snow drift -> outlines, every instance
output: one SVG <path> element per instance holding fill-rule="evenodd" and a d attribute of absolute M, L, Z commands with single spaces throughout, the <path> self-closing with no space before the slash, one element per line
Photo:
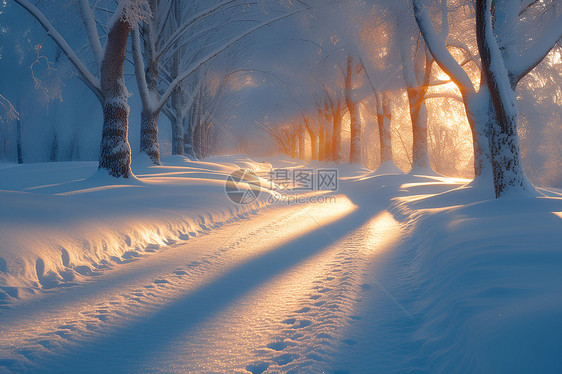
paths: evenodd
<path fill-rule="evenodd" d="M 116 264 L 131 261 L 147 253 L 153 252 L 230 221 L 246 217 L 265 205 L 270 191 L 262 189 L 256 201 L 243 205 L 234 204 L 225 193 L 225 180 L 228 175 L 239 168 L 246 168 L 258 174 L 270 170 L 271 164 L 257 163 L 243 157 L 230 156 L 213 159 L 209 162 L 191 161 L 183 157 L 174 156 L 164 161 L 164 166 L 150 166 L 134 165 L 137 179 L 129 180 L 106 178 L 96 173 L 97 162 L 48 163 L 7 166 L 0 170 L 0 303 L 9 304 L 15 299 L 44 290 L 69 285 L 83 277 L 94 275 L 100 270 Z"/>

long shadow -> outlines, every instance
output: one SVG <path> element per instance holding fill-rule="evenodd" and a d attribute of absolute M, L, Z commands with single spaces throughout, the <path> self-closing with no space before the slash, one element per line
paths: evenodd
<path fill-rule="evenodd" d="M 290 268 L 322 251 L 354 229 L 364 224 L 370 217 L 359 209 L 342 218 L 325 226 L 319 226 L 312 231 L 237 267 L 205 286 L 162 307 L 152 316 L 109 334 L 76 346 L 66 353 L 49 359 L 49 367 L 41 371 L 48 372 L 141 372 L 148 368 L 142 363 L 166 349 L 169 345 L 196 325 L 218 314 L 229 305 Z"/>

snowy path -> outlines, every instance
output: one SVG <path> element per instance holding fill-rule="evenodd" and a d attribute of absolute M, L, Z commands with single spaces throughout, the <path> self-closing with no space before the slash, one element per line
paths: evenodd
<path fill-rule="evenodd" d="M 341 194 L 334 202 L 271 209 L 250 218 L 230 224 L 182 244 L 107 271 L 85 283 L 22 302 L 0 315 L 0 345 L 3 349 L 0 370 L 64 372 L 255 372 L 297 371 L 318 372 L 334 366 L 330 360 L 341 348 L 359 343 L 346 333 L 351 325 L 361 322 L 361 303 L 376 286 L 368 274 L 372 264 L 383 259 L 386 252 L 400 236 L 400 225 L 384 210 L 366 213 Z"/>

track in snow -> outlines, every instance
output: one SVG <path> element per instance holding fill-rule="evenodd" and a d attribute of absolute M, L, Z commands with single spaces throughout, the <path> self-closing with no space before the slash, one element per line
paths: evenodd
<path fill-rule="evenodd" d="M 368 214 L 355 206 L 344 196 L 338 196 L 335 202 L 271 209 L 245 220 L 233 223 L 182 244 L 107 271 L 85 283 L 22 302 L 0 315 L 0 371 L 67 372 L 265 372 L 321 372 L 335 366 L 331 359 L 343 347 L 369 343 L 358 341 L 349 333 L 351 325 L 362 322 L 361 304 L 379 284 L 373 281 L 372 263 L 383 260 L 386 253 L 400 236 L 400 225 L 385 211 Z"/>

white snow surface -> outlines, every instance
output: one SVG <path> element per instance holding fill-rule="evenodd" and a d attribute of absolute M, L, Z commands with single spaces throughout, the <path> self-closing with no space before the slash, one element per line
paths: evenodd
<path fill-rule="evenodd" d="M 180 241 L 184 241 L 200 232 L 218 227 L 227 222 L 246 217 L 265 205 L 268 194 L 266 190 L 252 204 L 238 205 L 229 200 L 225 192 L 225 180 L 228 175 L 239 168 L 247 168 L 257 173 L 269 171 L 271 165 L 256 163 L 244 157 L 221 158 L 222 163 L 191 161 L 183 157 L 174 156 L 164 161 L 164 166 L 151 166 L 147 163 L 136 163 L 134 170 L 137 177 L 130 180 L 116 179 L 96 171 L 97 162 L 69 162 L 29 164 L 0 168 L 0 303 L 10 303 L 14 299 L 43 290 L 72 284 L 84 276 L 94 275 L 96 271 L 137 258 L 144 253 L 153 252 Z"/>
<path fill-rule="evenodd" d="M 261 373 L 373 373 L 404 372 L 427 373 L 477 372 L 482 373 L 561 372 L 562 322 L 562 191 L 540 190 L 540 195 L 490 199 L 466 180 L 385 170 L 383 174 L 348 165 L 339 167 L 340 188 L 322 203 L 281 204 L 263 209 L 266 200 L 244 208 L 224 200 L 224 177 L 239 167 L 250 168 L 265 177 L 271 166 L 282 168 L 312 167 L 293 160 L 270 160 L 260 163 L 236 155 L 192 163 L 178 157 L 164 161 L 164 166 L 135 169 L 139 180 L 125 186 L 88 178 L 95 169 L 95 163 L 39 164 L 1 168 L 1 256 L 7 263 L 0 275 L 17 287 L 33 290 L 37 295 L 25 298 L 4 297 L 4 308 L 0 310 L 0 372 Z M 31 263 L 21 273 L 11 272 L 15 255 Z"/>

